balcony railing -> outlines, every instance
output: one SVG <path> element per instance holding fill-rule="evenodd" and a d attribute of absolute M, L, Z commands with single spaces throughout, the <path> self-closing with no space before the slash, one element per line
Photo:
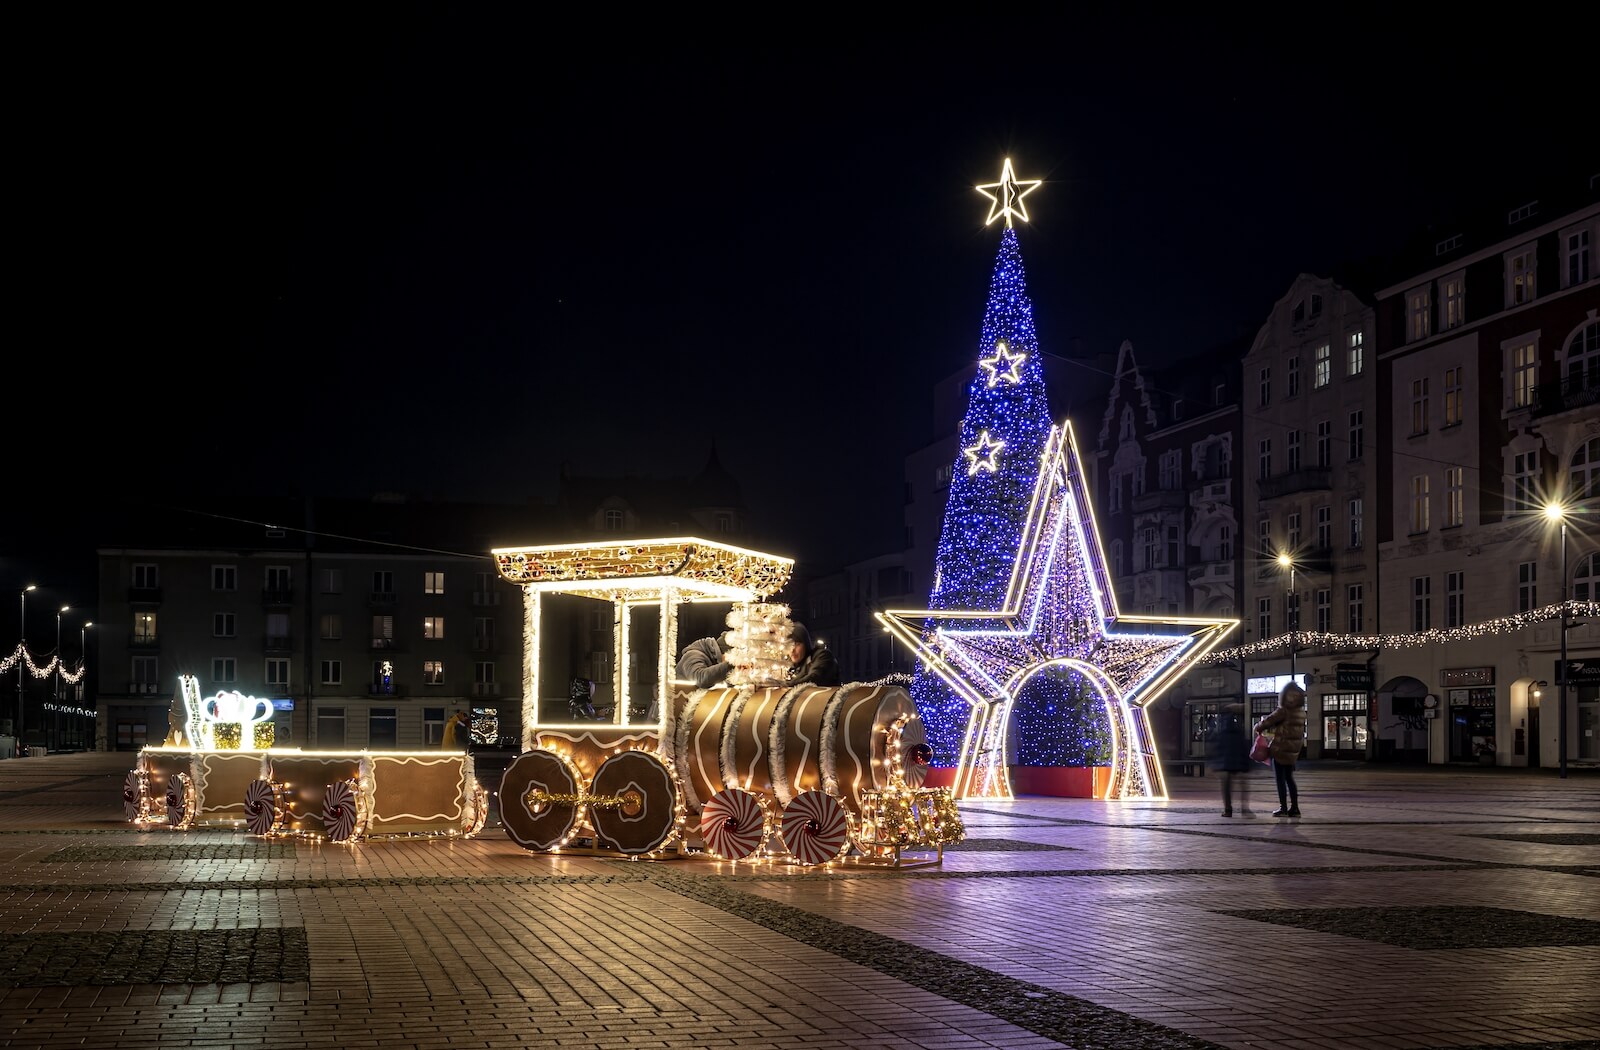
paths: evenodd
<path fill-rule="evenodd" d="M 472 604 L 477 607 L 499 606 L 501 602 L 501 594 L 498 592 L 474 592 L 472 596 Z"/>
<path fill-rule="evenodd" d="M 1600 402 L 1600 369 L 1590 369 L 1578 374 L 1540 385 L 1535 388 L 1532 408 L 1535 418 L 1575 409 L 1591 407 Z"/>
<path fill-rule="evenodd" d="M 153 682 L 129 682 L 127 689 L 127 693 L 131 695 L 152 695 L 156 693 L 158 688 L 158 684 Z"/>
<path fill-rule="evenodd" d="M 472 696 L 477 697 L 496 697 L 500 696 L 501 684 L 493 682 L 473 682 Z"/>
<path fill-rule="evenodd" d="M 392 683 L 387 687 L 374 683 L 369 683 L 367 689 L 368 695 L 382 697 L 386 696 L 399 697 L 406 695 L 405 687 L 397 683 Z"/>
<path fill-rule="evenodd" d="M 162 600 L 162 590 L 158 587 L 130 587 L 128 593 L 128 600 L 130 604 L 160 604 Z"/>
<path fill-rule="evenodd" d="M 382 591 L 374 591 L 369 594 L 369 605 L 374 606 L 388 607 L 393 606 L 397 603 L 397 596 L 394 592 Z"/>
<path fill-rule="evenodd" d="M 153 635 L 147 636 L 141 636 L 135 635 L 130 638 L 128 645 L 129 649 L 143 651 L 147 651 L 159 649 L 160 645 L 158 637 Z"/>
<path fill-rule="evenodd" d="M 403 651 L 404 647 L 392 638 L 371 638 L 370 650 L 375 651 Z"/>
<path fill-rule="evenodd" d="M 264 588 L 262 592 L 262 603 L 269 606 L 291 605 L 293 601 L 293 588 Z"/>
<path fill-rule="evenodd" d="M 1258 480 L 1260 499 L 1271 499 L 1299 492 L 1332 489 L 1332 467 L 1309 467 Z"/>
<path fill-rule="evenodd" d="M 472 651 L 480 653 L 492 653 L 496 651 L 496 642 L 494 638 L 478 637 L 472 638 Z"/>
<path fill-rule="evenodd" d="M 286 651 L 292 649 L 292 642 L 290 636 L 286 635 L 267 635 L 265 638 L 265 648 L 269 651 Z"/>

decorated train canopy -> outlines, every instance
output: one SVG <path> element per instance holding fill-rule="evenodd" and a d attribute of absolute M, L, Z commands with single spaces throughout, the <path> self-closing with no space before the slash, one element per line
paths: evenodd
<path fill-rule="evenodd" d="M 793 571 L 793 559 L 693 537 L 497 548 L 490 551 L 504 580 L 538 591 L 586 593 L 628 601 L 643 601 L 658 598 L 669 591 L 684 599 L 704 598 L 743 601 L 770 596 L 783 588 Z"/>

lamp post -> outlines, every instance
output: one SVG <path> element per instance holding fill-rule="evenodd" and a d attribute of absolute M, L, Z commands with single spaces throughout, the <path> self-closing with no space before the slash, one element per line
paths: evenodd
<path fill-rule="evenodd" d="M 87 656 L 86 645 L 86 631 L 94 625 L 92 621 L 86 621 L 80 628 L 80 654 L 81 668 L 80 683 L 86 683 Z M 81 708 L 83 703 L 87 698 L 86 684 L 80 686 L 79 704 L 74 706 Z M 81 747 L 82 741 L 82 736 L 80 732 L 77 736 L 77 742 Z M 75 714 L 74 718 L 82 718 L 82 714 Z"/>
<path fill-rule="evenodd" d="M 1567 565 L 1567 508 L 1559 503 L 1548 503 L 1544 508 L 1545 518 L 1560 525 L 1562 604 L 1560 619 L 1560 660 L 1558 666 L 1559 704 L 1558 715 L 1558 765 L 1560 778 L 1567 778 L 1567 709 L 1568 687 L 1567 635 L 1569 619 L 1568 596 L 1569 583 Z"/>
<path fill-rule="evenodd" d="M 1286 610 L 1288 619 L 1290 636 L 1290 676 L 1295 685 L 1300 685 L 1296 673 L 1296 661 L 1298 618 L 1298 604 L 1295 589 L 1296 568 L 1294 560 L 1287 551 L 1280 551 L 1276 559 L 1278 566 L 1288 569 L 1288 590 L 1286 599 L 1287 605 Z"/>
<path fill-rule="evenodd" d="M 52 717 L 46 720 L 47 732 L 46 747 L 52 746 L 51 737 L 56 735 L 55 731 L 59 724 L 59 709 L 61 702 L 61 667 L 62 663 L 61 636 L 61 616 L 70 610 L 70 605 L 63 605 L 56 615 L 55 676 L 53 691 L 53 703 L 57 710 L 51 713 Z"/>
<path fill-rule="evenodd" d="M 19 757 L 23 754 L 22 750 L 24 706 L 24 688 L 23 677 L 25 661 L 19 653 L 17 687 L 17 718 L 16 729 L 17 753 Z M 25 651 L 26 642 L 26 625 L 25 614 L 27 593 L 37 589 L 37 585 L 30 584 L 21 591 L 21 616 L 20 643 Z"/>

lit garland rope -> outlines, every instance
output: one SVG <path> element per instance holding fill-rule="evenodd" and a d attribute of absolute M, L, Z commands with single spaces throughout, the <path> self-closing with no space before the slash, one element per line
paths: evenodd
<path fill-rule="evenodd" d="M 1292 645 L 1296 650 L 1323 649 L 1334 651 L 1351 651 L 1383 648 L 1392 649 L 1469 640 L 1489 635 L 1498 635 L 1516 632 L 1538 623 L 1559 619 L 1565 603 L 1568 619 L 1600 618 L 1600 601 L 1574 601 L 1555 603 L 1522 613 L 1459 627 L 1408 633 L 1362 635 L 1298 631 L 1223 650 L 1214 651 L 1193 662 L 1199 667 L 1281 652 L 1287 653 Z"/>
<path fill-rule="evenodd" d="M 87 668 L 81 665 L 75 673 L 67 671 L 59 655 L 53 656 L 49 662 L 42 666 L 37 664 L 22 642 L 20 642 L 12 654 L 0 660 L 0 674 L 10 671 L 21 660 L 36 679 L 46 679 L 59 668 L 62 680 L 70 684 L 75 684 L 83 678 Z"/>

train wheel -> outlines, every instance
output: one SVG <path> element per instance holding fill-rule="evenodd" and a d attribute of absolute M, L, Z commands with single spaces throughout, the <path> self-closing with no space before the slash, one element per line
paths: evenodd
<path fill-rule="evenodd" d="M 269 780 L 257 779 L 250 784 L 245 793 L 245 811 L 247 828 L 253 834 L 264 836 L 271 834 L 278 827 L 280 803 L 277 792 Z"/>
<path fill-rule="evenodd" d="M 358 797 L 359 785 L 354 780 L 340 780 L 326 786 L 323 797 L 322 821 L 328 839 L 337 842 L 347 841 L 358 836 L 360 829 Z"/>
<path fill-rule="evenodd" d="M 133 822 L 141 819 L 145 816 L 146 798 L 148 788 L 146 771 L 141 767 L 136 767 L 128 772 L 125 778 L 123 792 L 124 813 L 127 820 Z"/>
<path fill-rule="evenodd" d="M 700 829 L 707 851 L 723 859 L 737 861 L 748 857 L 759 849 L 768 832 L 766 814 L 758 798 L 751 793 L 740 789 L 724 789 L 712 797 L 702 809 Z"/>
<path fill-rule="evenodd" d="M 814 865 L 828 862 L 839 856 L 848 844 L 849 830 L 846 812 L 837 799 L 817 789 L 802 792 L 794 797 L 783 811 L 780 833 L 791 855 L 801 864 Z"/>
<path fill-rule="evenodd" d="M 190 776 L 185 773 L 176 773 L 169 777 L 165 800 L 168 825 L 175 828 L 187 828 L 193 823 L 195 815 L 194 792 Z"/>
<path fill-rule="evenodd" d="M 925 743 L 917 743 L 905 747 L 902 767 L 905 786 L 914 789 L 921 788 L 927 778 L 932 756 L 932 749 Z"/>
<path fill-rule="evenodd" d="M 580 787 L 575 770 L 555 752 L 533 749 L 517 757 L 507 768 L 503 776 L 499 793 L 501 822 L 509 838 L 525 849 L 541 852 L 557 849 L 566 844 L 578 817 L 577 799 Z"/>
<path fill-rule="evenodd" d="M 613 755 L 605 760 L 596 772 L 590 791 L 597 801 L 591 803 L 589 819 L 595 830 L 597 847 L 603 843 L 627 855 L 650 853 L 668 844 L 678 831 L 678 789 L 670 770 L 656 754 L 640 750 L 630 750 Z"/>

